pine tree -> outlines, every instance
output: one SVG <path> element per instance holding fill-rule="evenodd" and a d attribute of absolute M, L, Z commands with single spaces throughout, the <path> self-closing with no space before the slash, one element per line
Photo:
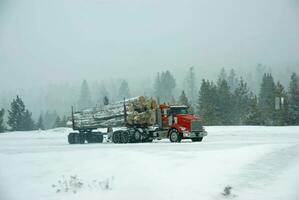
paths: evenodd
<path fill-rule="evenodd" d="M 255 80 L 253 84 L 253 91 L 256 93 L 258 93 L 260 89 L 260 85 L 261 86 L 264 74 L 269 73 L 270 73 L 270 70 L 264 65 L 260 63 L 259 62 L 256 66 L 255 72 L 256 72 L 255 76 Z"/>
<path fill-rule="evenodd" d="M 4 117 L 5 111 L 6 110 L 2 109 L 0 111 L 0 133 L 3 133 L 5 130 L 4 121 Z"/>
<path fill-rule="evenodd" d="M 58 116 L 57 115 L 53 129 L 54 128 L 62 127 L 61 126 L 61 118 Z"/>
<path fill-rule="evenodd" d="M 19 96 L 17 96 L 16 99 L 13 100 L 11 104 L 11 107 L 9 111 L 8 122 L 7 122 L 10 127 L 12 131 L 20 131 L 24 130 L 23 124 L 25 112 L 25 106 L 23 102 Z"/>
<path fill-rule="evenodd" d="M 67 121 L 67 117 L 65 116 L 64 115 L 60 122 L 60 127 L 66 127 Z"/>
<path fill-rule="evenodd" d="M 293 73 L 291 76 L 291 79 L 289 89 L 289 101 L 288 112 L 289 110 L 288 118 L 289 124 L 294 125 L 299 125 L 299 77 L 295 74 L 297 73 Z"/>
<path fill-rule="evenodd" d="M 179 103 L 183 105 L 189 106 L 189 101 L 186 95 L 184 90 L 183 90 L 179 98 Z"/>
<path fill-rule="evenodd" d="M 250 96 L 252 96 L 250 93 L 246 83 L 244 82 L 242 78 L 240 78 L 238 85 L 234 91 L 232 102 L 232 106 L 233 122 L 235 124 L 241 125 L 245 123 L 246 119 L 246 115 L 247 115 L 250 109 Z"/>
<path fill-rule="evenodd" d="M 192 105 L 190 104 L 188 99 L 184 91 L 184 89 L 179 97 L 179 101 L 178 102 L 183 105 L 185 105 L 189 107 L 188 112 L 190 113 L 194 113 L 194 109 Z"/>
<path fill-rule="evenodd" d="M 85 109 L 91 107 L 92 105 L 91 95 L 90 90 L 88 84 L 86 80 L 85 79 L 82 83 L 81 88 L 80 95 L 78 103 L 79 108 L 81 109 Z"/>
<path fill-rule="evenodd" d="M 44 124 L 43 116 L 42 113 L 41 113 L 38 119 L 37 123 L 36 127 L 37 125 L 37 129 L 42 130 L 44 130 L 45 129 Z"/>
<path fill-rule="evenodd" d="M 261 125 L 262 123 L 261 115 L 261 111 L 259 109 L 257 98 L 255 95 L 254 97 L 250 99 L 250 104 L 249 111 L 248 115 L 247 115 L 245 120 L 245 124 L 250 125 Z"/>
<path fill-rule="evenodd" d="M 29 109 L 26 109 L 24 117 L 23 125 L 21 126 L 23 126 L 25 131 L 35 130 L 36 127 L 35 124 L 34 120 L 32 118 L 32 113 L 27 110 Z"/>
<path fill-rule="evenodd" d="M 227 79 L 228 83 L 228 85 L 230 89 L 231 92 L 234 92 L 238 85 L 238 78 L 237 80 L 236 75 L 234 69 L 231 69 L 229 75 Z"/>
<path fill-rule="evenodd" d="M 268 125 L 273 125 L 274 123 L 274 119 L 273 117 L 275 105 L 275 86 L 273 78 L 271 74 L 264 74 L 261 86 L 259 97 L 259 108 L 262 114 L 262 116 L 263 124 Z"/>
<path fill-rule="evenodd" d="M 167 72 L 162 72 L 161 76 L 160 77 L 160 93 L 161 101 L 168 102 L 172 100 L 173 96 L 173 92 L 176 86 L 176 81 L 172 74 L 171 75 L 170 71 L 165 71 Z"/>
<path fill-rule="evenodd" d="M 225 68 L 221 68 L 221 69 L 220 73 L 218 77 L 218 81 L 226 80 L 227 82 L 227 74 Z"/>
<path fill-rule="evenodd" d="M 219 119 L 220 124 L 223 125 L 227 125 L 232 124 L 232 105 L 231 103 L 232 97 L 227 81 L 223 79 L 219 79 L 218 81 L 217 88 L 217 95 L 216 114 Z"/>
<path fill-rule="evenodd" d="M 123 100 L 124 98 L 127 99 L 131 97 L 129 87 L 127 81 L 123 80 L 121 83 L 119 90 L 119 96 L 118 94 L 119 100 Z"/>
<path fill-rule="evenodd" d="M 217 93 L 217 89 L 213 82 L 205 81 L 207 80 L 203 79 L 202 82 L 199 92 L 198 105 L 198 112 L 199 116 L 201 116 L 205 122 L 206 125 L 215 125 L 219 122 L 218 121 L 216 114 L 216 109 Z"/>
<path fill-rule="evenodd" d="M 16 98 L 17 99 L 13 99 L 10 110 L 8 111 L 9 113 L 8 120 L 8 124 L 13 131 L 25 131 L 32 130 L 36 127 L 32 118 L 32 114 L 29 110 L 25 108 L 25 105 L 22 100 L 18 95 Z"/>
<path fill-rule="evenodd" d="M 106 98 L 108 99 L 109 94 L 108 93 L 108 92 L 104 83 L 102 83 L 100 87 L 98 97 L 99 95 L 98 104 L 101 106 L 106 105 L 104 101 L 102 101 Z"/>
<path fill-rule="evenodd" d="M 107 96 L 104 96 L 103 101 L 104 106 L 105 105 L 109 105 L 109 100 Z"/>
<path fill-rule="evenodd" d="M 288 114 L 288 104 L 287 106 L 288 101 L 288 97 L 286 92 L 284 89 L 283 85 L 279 82 L 277 82 L 275 89 L 275 102 L 274 121 L 274 125 L 278 125 L 280 126 L 285 125 L 287 124 Z"/>
<path fill-rule="evenodd" d="M 53 127 L 51 116 L 50 112 L 47 110 L 44 115 L 43 120 L 44 118 L 44 127 L 45 129 L 49 129 Z"/>
<path fill-rule="evenodd" d="M 161 84 L 160 77 L 160 73 L 157 73 L 155 79 L 154 84 L 153 88 L 154 86 L 154 96 L 158 99 L 162 98 L 161 97 Z"/>

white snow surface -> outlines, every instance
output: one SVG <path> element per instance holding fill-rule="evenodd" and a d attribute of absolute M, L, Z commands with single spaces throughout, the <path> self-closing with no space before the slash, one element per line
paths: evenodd
<path fill-rule="evenodd" d="M 227 126 L 217 126 L 215 127 L 205 127 L 209 135 L 200 143 L 196 143 L 186 140 L 181 143 L 171 143 L 167 140 L 157 141 L 153 143 L 139 144 L 111 144 L 107 143 L 99 144 L 69 145 L 67 141 L 67 136 L 71 129 L 56 129 L 44 131 L 15 132 L 0 134 L 0 200 L 101 200 L 116 200 L 120 199 L 141 200 L 186 200 L 219 200 L 223 199 L 250 200 L 299 200 L 299 127 Z M 84 185 L 75 188 L 75 193 L 71 190 L 57 192 L 58 180 L 69 180 L 69 176 L 77 176 Z M 232 186 L 231 194 L 227 196 L 221 195 L 226 186 Z M 102 187 L 108 178 L 109 189 Z"/>

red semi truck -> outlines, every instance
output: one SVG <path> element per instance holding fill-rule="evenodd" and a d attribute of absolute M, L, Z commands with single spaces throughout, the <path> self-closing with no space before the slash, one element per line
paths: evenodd
<path fill-rule="evenodd" d="M 202 120 L 199 117 L 189 113 L 189 107 L 185 105 L 173 105 L 163 104 L 159 105 L 155 112 L 156 123 L 149 126 L 145 124 L 131 124 L 127 123 L 127 114 L 126 103 L 124 102 L 123 126 L 115 131 L 112 130 L 115 127 L 107 126 L 107 133 L 95 131 L 98 128 L 104 128 L 99 126 L 86 126 L 75 121 L 73 111 L 72 114 L 72 124 L 73 130 L 77 130 L 79 132 L 73 132 L 68 135 L 68 140 L 70 144 L 82 144 L 86 142 L 91 143 L 99 143 L 103 142 L 103 135 L 108 135 L 108 141 L 115 143 L 128 143 L 151 142 L 155 139 L 163 139 L 168 138 L 172 142 L 181 142 L 182 139 L 190 139 L 194 142 L 201 142 L 203 138 L 208 135 L 204 128 Z M 100 120 L 107 120 L 113 117 L 107 117 Z M 119 115 L 115 117 L 120 117 Z"/>
<path fill-rule="evenodd" d="M 207 133 L 203 127 L 202 120 L 198 117 L 188 113 L 188 106 L 182 105 L 169 105 L 163 104 L 159 106 L 158 117 L 159 131 L 166 131 L 166 137 L 170 139 L 171 142 L 179 142 L 183 139 L 190 139 L 195 142 L 202 141 L 203 137 L 207 135 Z M 162 120 L 159 120 L 160 115 Z"/>

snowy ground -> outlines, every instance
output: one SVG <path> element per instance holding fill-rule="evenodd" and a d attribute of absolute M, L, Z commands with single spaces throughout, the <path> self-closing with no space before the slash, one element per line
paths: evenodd
<path fill-rule="evenodd" d="M 67 144 L 67 135 L 70 129 L 58 129 L 46 131 L 26 132 L 19 132 L 0 134 L 0 200 L 71 200 L 116 200 L 120 199 L 141 200 L 163 199 L 168 200 L 198 199 L 211 200 L 229 199 L 256 200 L 299 200 L 299 127 L 241 127 L 206 127 L 209 134 L 201 143 L 193 143 L 189 140 L 179 144 L 171 144 L 167 140 L 148 144 L 97 144 L 71 145 Z M 65 192 L 64 180 L 69 181 L 69 176 L 76 176 L 83 185 L 68 186 L 69 190 Z M 227 185 L 232 187 L 231 194 L 228 198 L 221 194 Z"/>

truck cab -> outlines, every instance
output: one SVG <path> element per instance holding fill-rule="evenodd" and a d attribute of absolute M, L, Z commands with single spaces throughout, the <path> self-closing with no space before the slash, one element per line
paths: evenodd
<path fill-rule="evenodd" d="M 182 138 L 183 139 L 190 139 L 195 142 L 199 142 L 202 141 L 203 137 L 207 135 L 207 133 L 203 127 L 202 121 L 199 117 L 194 115 L 189 112 L 189 107 L 185 105 L 170 105 L 162 104 L 161 106 L 160 104 L 161 121 L 162 129 L 167 130 L 167 135 L 169 138 L 171 142 L 180 142 Z"/>

